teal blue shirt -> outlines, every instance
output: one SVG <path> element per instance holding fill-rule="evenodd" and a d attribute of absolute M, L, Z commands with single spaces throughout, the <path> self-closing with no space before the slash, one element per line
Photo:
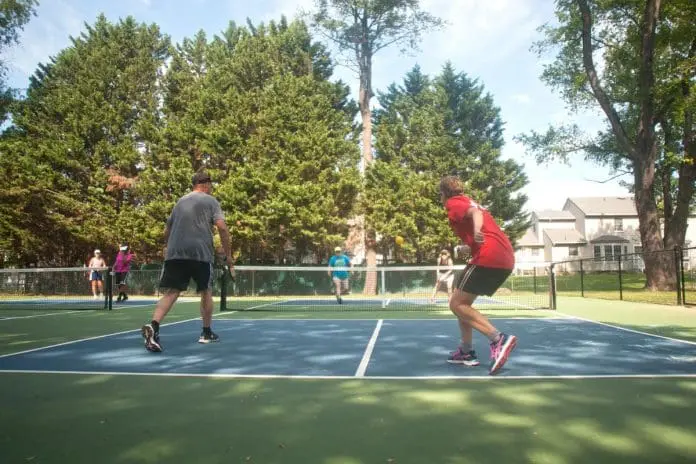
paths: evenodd
<path fill-rule="evenodd" d="M 329 267 L 350 267 L 350 260 L 347 255 L 341 254 L 343 255 L 333 255 L 329 260 Z M 341 270 L 339 271 L 332 271 L 332 277 L 343 279 L 347 279 L 349 275 L 348 271 Z"/>

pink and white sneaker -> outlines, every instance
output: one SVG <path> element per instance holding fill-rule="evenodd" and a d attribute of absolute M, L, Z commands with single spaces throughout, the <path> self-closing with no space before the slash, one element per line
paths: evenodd
<path fill-rule="evenodd" d="M 454 352 L 450 355 L 447 361 L 452 364 L 460 364 L 468 366 L 478 366 L 480 363 L 478 359 L 475 351 L 464 352 L 460 347 Z"/>
<path fill-rule="evenodd" d="M 504 365 L 506 363 L 509 356 L 516 346 L 518 338 L 513 335 L 502 334 L 498 341 L 490 344 L 491 350 L 491 360 L 492 360 L 489 371 L 489 375 L 493 375 L 499 371 Z"/>

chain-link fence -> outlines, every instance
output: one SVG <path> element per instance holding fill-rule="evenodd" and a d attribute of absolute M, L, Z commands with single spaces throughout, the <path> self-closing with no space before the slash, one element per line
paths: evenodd
<path fill-rule="evenodd" d="M 577 296 L 591 298 L 610 299 L 676 305 L 696 304 L 696 248 L 683 249 L 676 248 L 659 252 L 630 254 L 572 260 L 552 263 L 551 267 L 554 274 L 555 294 L 561 296 Z M 648 278 L 646 271 L 646 263 L 655 265 L 660 270 L 655 277 L 660 290 L 647 289 Z"/>

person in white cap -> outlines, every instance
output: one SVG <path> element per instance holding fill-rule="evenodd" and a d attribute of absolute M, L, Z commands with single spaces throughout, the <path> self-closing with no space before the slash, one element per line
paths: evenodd
<path fill-rule="evenodd" d="M 98 299 L 100 294 L 103 294 L 103 280 L 102 269 L 107 267 L 105 259 L 101 256 L 101 252 L 98 248 L 94 250 L 94 255 L 89 262 L 88 267 L 92 269 L 89 275 L 93 296 L 94 299 Z"/>
<path fill-rule="evenodd" d="M 343 303 L 341 296 L 342 287 L 347 287 L 349 275 L 349 270 L 341 269 L 333 271 L 329 270 L 328 274 L 332 279 L 335 286 L 335 295 L 339 304 Z M 346 268 L 350 266 L 351 262 L 349 257 L 342 253 L 342 248 L 337 246 L 334 250 L 334 255 L 329 260 L 329 268 Z"/>

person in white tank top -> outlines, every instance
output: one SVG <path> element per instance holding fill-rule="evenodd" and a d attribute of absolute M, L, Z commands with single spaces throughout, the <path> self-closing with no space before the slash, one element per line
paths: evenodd
<path fill-rule="evenodd" d="M 437 265 L 435 286 L 430 301 L 431 303 L 435 303 L 435 297 L 441 285 L 447 283 L 448 302 L 452 295 L 453 282 L 454 278 L 454 273 L 452 267 L 454 263 L 448 250 L 443 249 L 440 254 Z"/>

